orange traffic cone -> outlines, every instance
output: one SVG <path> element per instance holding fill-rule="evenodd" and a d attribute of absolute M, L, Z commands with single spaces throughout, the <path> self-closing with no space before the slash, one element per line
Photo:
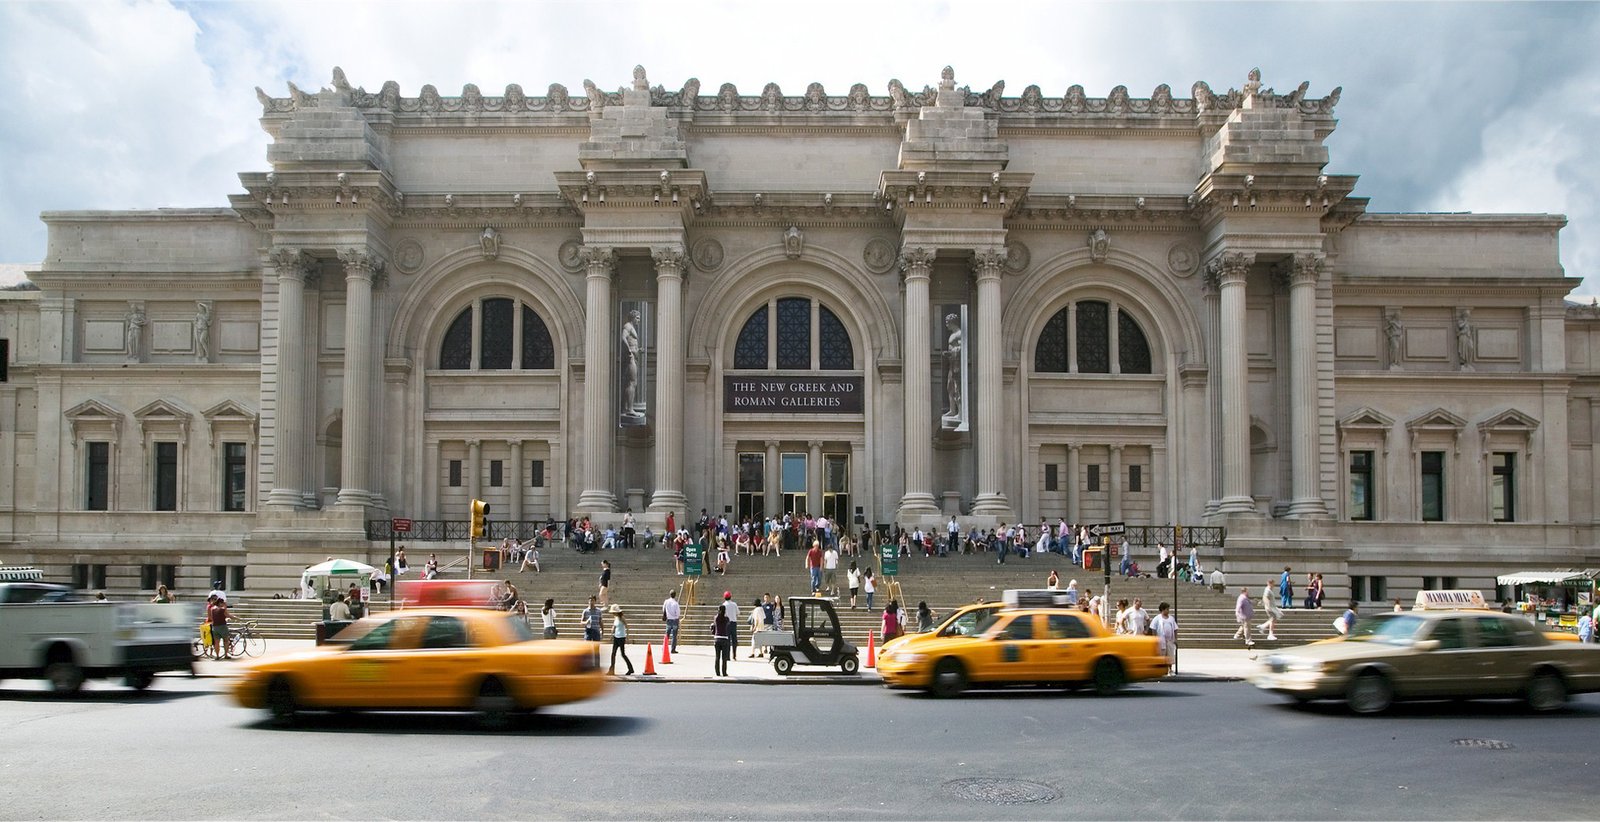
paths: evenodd
<path fill-rule="evenodd" d="M 869 631 L 869 636 L 867 648 L 867 655 L 865 667 L 870 668 L 875 668 L 875 631 Z"/>
<path fill-rule="evenodd" d="M 643 676 L 652 676 L 656 675 L 653 660 L 653 646 L 647 643 L 647 651 L 645 657 L 645 664 L 643 672 Z"/>
<path fill-rule="evenodd" d="M 673 664 L 670 651 L 669 635 L 664 635 L 663 646 L 661 654 L 661 664 L 665 665 L 669 664 Z"/>

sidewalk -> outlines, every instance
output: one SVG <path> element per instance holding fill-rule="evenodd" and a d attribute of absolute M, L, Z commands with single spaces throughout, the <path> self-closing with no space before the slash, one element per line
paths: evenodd
<path fill-rule="evenodd" d="M 654 655 L 656 676 L 644 676 L 645 645 L 628 645 L 628 655 L 634 661 L 635 673 L 631 676 L 617 676 L 619 680 L 638 682 L 715 682 L 778 685 L 831 684 L 880 685 L 882 680 L 873 669 L 863 667 L 859 675 L 845 675 L 837 668 L 797 665 L 788 677 L 778 675 L 767 659 L 750 659 L 747 646 L 741 648 L 739 657 L 729 663 L 727 677 L 713 677 L 713 655 L 711 646 L 685 645 L 672 656 L 672 664 L 660 664 L 660 645 L 649 646 Z M 1161 680 L 1165 682 L 1239 681 L 1254 672 L 1260 663 L 1255 657 L 1266 652 L 1237 649 L 1179 649 L 1178 673 Z M 193 666 L 198 677 L 233 677 L 240 666 L 248 663 L 247 658 L 222 661 L 200 659 Z M 317 649 L 313 640 L 268 640 L 264 660 Z M 609 646 L 602 646 L 602 664 L 609 660 Z M 619 657 L 619 670 L 626 670 Z"/>

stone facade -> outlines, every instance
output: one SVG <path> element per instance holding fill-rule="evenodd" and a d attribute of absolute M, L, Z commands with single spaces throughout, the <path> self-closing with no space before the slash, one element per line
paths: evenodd
<path fill-rule="evenodd" d="M 280 590 L 302 565 L 333 553 L 377 556 L 365 524 L 391 517 L 463 521 L 470 498 L 489 500 L 497 520 L 526 523 L 581 513 L 658 523 L 703 508 L 760 514 L 797 508 L 873 523 L 1112 521 L 1226 525 L 1229 571 L 1318 570 L 1372 598 L 1404 595 L 1430 577 L 1481 588 L 1506 569 L 1596 564 L 1596 435 L 1600 430 L 1600 318 L 1563 300 L 1573 284 L 1557 261 L 1558 215 L 1368 214 L 1354 176 L 1325 173 L 1338 94 L 1275 93 L 1253 71 L 1242 89 L 1089 97 L 1076 85 L 1059 97 L 959 87 L 948 68 L 935 86 L 831 96 L 815 83 L 801 95 L 651 86 L 642 67 L 624 89 L 486 94 L 469 84 L 458 97 L 353 88 L 338 69 L 329 88 L 261 97 L 270 171 L 245 173 L 228 209 L 44 213 L 51 240 L 32 292 L 0 298 L 9 365 L 0 406 L 0 556 L 116 588 L 136 589 L 170 565 L 191 589 L 223 567 L 242 568 L 249 588 Z"/>

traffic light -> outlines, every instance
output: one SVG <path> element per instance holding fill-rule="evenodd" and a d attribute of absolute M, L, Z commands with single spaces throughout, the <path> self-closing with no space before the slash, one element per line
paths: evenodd
<path fill-rule="evenodd" d="M 486 522 L 490 509 L 490 505 L 481 500 L 473 499 L 471 503 L 471 538 L 482 538 L 485 534 Z"/>

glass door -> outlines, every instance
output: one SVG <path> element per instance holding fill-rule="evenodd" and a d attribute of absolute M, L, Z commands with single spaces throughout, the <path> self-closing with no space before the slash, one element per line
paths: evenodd
<path fill-rule="evenodd" d="M 804 453 L 783 453 L 781 457 L 781 478 L 782 506 L 783 512 L 793 515 L 801 515 L 807 511 L 807 471 L 808 455 Z"/>
<path fill-rule="evenodd" d="M 839 530 L 848 530 L 853 522 L 848 485 L 848 469 L 849 459 L 847 455 L 826 455 L 824 459 L 823 513 L 831 521 L 838 524 Z"/>
<path fill-rule="evenodd" d="M 738 516 L 740 521 L 748 518 L 759 522 L 765 514 L 765 452 L 740 452 L 738 456 Z"/>

